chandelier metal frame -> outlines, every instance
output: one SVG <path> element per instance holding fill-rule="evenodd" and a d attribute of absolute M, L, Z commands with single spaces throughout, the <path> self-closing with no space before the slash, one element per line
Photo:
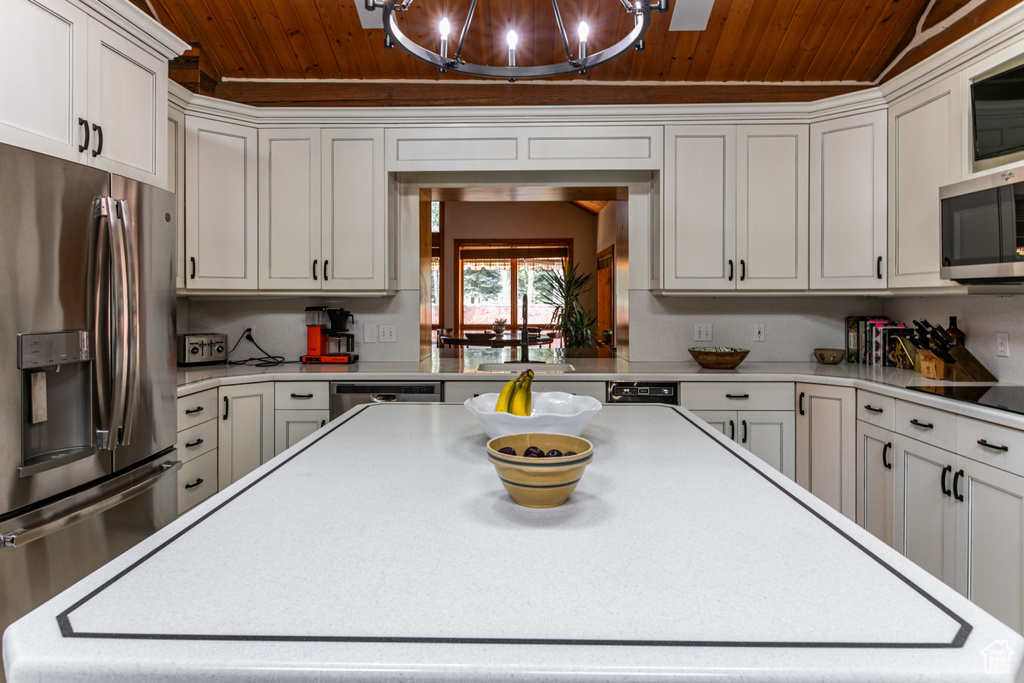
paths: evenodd
<path fill-rule="evenodd" d="M 520 79 L 544 78 L 575 73 L 583 73 L 592 68 L 610 61 L 633 49 L 642 52 L 645 48 L 644 37 L 650 26 L 652 8 L 662 13 L 668 12 L 669 0 L 635 0 L 634 5 L 628 0 L 620 0 L 627 14 L 634 15 L 634 26 L 627 35 L 611 46 L 593 54 L 586 54 L 586 39 L 580 41 L 580 54 L 574 57 L 558 5 L 558 0 L 552 0 L 556 24 L 566 53 L 567 62 L 542 65 L 524 66 L 515 65 L 515 43 L 509 43 L 509 66 L 496 66 L 471 63 L 462 59 L 461 54 L 478 0 L 472 0 L 460 33 L 454 57 L 447 57 L 447 37 L 441 38 L 442 54 L 421 46 L 403 33 L 399 27 L 395 14 L 408 10 L 414 0 L 365 0 L 366 10 L 383 10 L 383 27 L 386 33 L 385 46 L 389 48 L 397 45 L 408 54 L 439 69 L 440 73 L 451 72 L 490 78 L 507 79 L 510 83 Z"/>

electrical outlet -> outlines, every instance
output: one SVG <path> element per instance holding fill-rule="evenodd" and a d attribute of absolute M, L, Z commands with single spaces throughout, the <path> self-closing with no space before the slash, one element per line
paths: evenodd
<path fill-rule="evenodd" d="M 754 324 L 753 333 L 753 342 L 765 342 L 765 324 L 758 323 Z"/>
<path fill-rule="evenodd" d="M 244 323 L 242 327 L 242 331 L 243 339 L 245 334 L 245 330 L 249 329 L 249 333 L 255 340 L 256 336 L 256 323 Z"/>
<path fill-rule="evenodd" d="M 378 335 L 378 326 L 375 324 L 364 324 L 364 335 L 363 339 L 364 343 L 376 343 Z"/>
<path fill-rule="evenodd" d="M 1002 332 L 997 334 L 997 344 L 996 357 L 1009 357 L 1009 350 L 1008 333 Z"/>
<path fill-rule="evenodd" d="M 712 341 L 712 324 L 708 323 L 694 324 L 694 341 L 708 342 Z"/>
<path fill-rule="evenodd" d="M 397 330 L 397 326 L 393 324 L 378 325 L 378 341 L 383 343 L 396 342 Z"/>

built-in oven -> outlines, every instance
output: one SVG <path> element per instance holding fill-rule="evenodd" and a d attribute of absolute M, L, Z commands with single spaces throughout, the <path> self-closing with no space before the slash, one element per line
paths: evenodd
<path fill-rule="evenodd" d="M 963 282 L 1021 281 L 1024 277 L 1024 168 L 981 177 L 940 188 L 942 231 L 940 277 Z"/>
<path fill-rule="evenodd" d="M 388 382 L 384 381 L 348 382 L 335 381 L 330 383 L 329 415 L 332 420 L 355 406 L 370 403 L 419 402 L 442 402 L 442 382 Z"/>

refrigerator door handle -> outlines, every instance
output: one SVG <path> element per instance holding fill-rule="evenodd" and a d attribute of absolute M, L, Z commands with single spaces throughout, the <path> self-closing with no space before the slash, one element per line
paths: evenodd
<path fill-rule="evenodd" d="M 73 508 L 65 514 L 0 536 L 0 547 L 17 548 L 66 528 L 78 522 L 113 508 L 151 489 L 164 477 L 177 472 L 183 464 L 178 460 L 162 462 L 158 469 L 144 478 L 125 487 L 101 499 Z"/>
<path fill-rule="evenodd" d="M 121 258 L 124 254 L 120 230 L 116 227 L 117 213 L 115 201 L 109 197 L 98 197 L 94 201 L 95 238 L 94 242 L 93 291 L 95 350 L 95 389 L 97 397 L 98 421 L 96 432 L 98 450 L 111 450 L 117 441 L 117 433 L 124 410 L 124 395 L 127 383 L 123 379 L 123 338 L 125 334 L 122 301 L 124 297 L 124 269 Z"/>
<path fill-rule="evenodd" d="M 127 201 L 122 199 L 117 201 L 118 223 L 122 233 L 123 261 L 125 268 L 125 307 L 124 320 L 126 333 L 125 338 L 126 344 L 125 348 L 124 369 L 126 380 L 125 400 L 118 443 L 122 445 L 129 445 L 138 400 L 140 377 L 140 341 L 139 290 L 140 276 L 138 258 L 138 244 Z"/>

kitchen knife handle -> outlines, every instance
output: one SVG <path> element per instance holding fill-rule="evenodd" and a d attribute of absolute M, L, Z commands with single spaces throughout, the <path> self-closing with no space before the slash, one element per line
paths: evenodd
<path fill-rule="evenodd" d="M 948 473 L 952 471 L 952 466 L 947 465 L 947 466 L 943 468 L 941 476 L 940 485 L 943 494 L 947 496 L 951 496 L 951 492 L 946 483 L 946 478 Z"/>
<path fill-rule="evenodd" d="M 977 444 L 983 447 L 995 450 L 1004 452 L 1008 452 L 1008 446 L 1004 445 L 1000 445 L 992 444 L 988 442 L 984 439 L 977 440 Z"/>
<path fill-rule="evenodd" d="M 229 400 L 226 395 L 223 400 L 224 402 L 224 412 L 222 418 L 223 420 L 227 420 L 229 415 Z"/>
<path fill-rule="evenodd" d="M 871 404 L 866 404 L 864 407 L 865 410 L 878 414 L 880 414 L 884 412 L 884 410 L 880 408 L 876 408 L 870 405 Z"/>
<path fill-rule="evenodd" d="M 960 494 L 958 485 L 959 481 L 965 474 L 963 468 L 954 474 L 953 487 L 953 496 L 956 500 L 961 502 L 964 501 L 964 496 L 961 492 Z"/>
<path fill-rule="evenodd" d="M 934 425 L 930 423 L 926 423 L 920 422 L 915 418 L 910 420 L 910 424 L 925 429 L 933 429 Z"/>
<path fill-rule="evenodd" d="M 90 130 L 89 126 L 88 121 L 82 118 L 78 118 L 78 124 L 83 127 L 84 133 L 84 142 L 78 146 L 78 150 L 80 153 L 85 151 L 89 148 L 90 134 Z"/>
<path fill-rule="evenodd" d="M 800 392 L 798 402 L 799 415 L 803 416 L 806 414 L 804 408 L 804 402 L 805 392 Z"/>
<path fill-rule="evenodd" d="M 887 469 L 892 469 L 892 463 L 887 460 L 886 456 L 888 452 L 892 446 L 892 442 L 888 442 L 883 446 L 882 455 L 882 460 L 883 466 Z"/>
<path fill-rule="evenodd" d="M 883 257 L 879 256 L 877 259 L 877 264 L 876 271 L 877 279 L 882 279 L 883 277 L 882 269 Z"/>

